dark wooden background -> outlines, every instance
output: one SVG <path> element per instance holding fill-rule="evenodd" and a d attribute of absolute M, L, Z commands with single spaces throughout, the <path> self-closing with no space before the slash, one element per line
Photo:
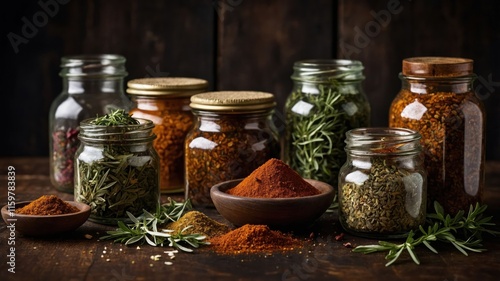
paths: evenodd
<path fill-rule="evenodd" d="M 500 131 L 497 124 L 500 118 L 500 2 L 495 0 L 475 1 L 432 0 L 320 1 L 295 0 L 291 1 L 235 0 L 200 1 L 194 0 L 106 0 L 45 0 L 33 1 L 12 1 L 1 9 L 2 48 L 1 77 L 2 108 L 0 117 L 3 122 L 0 156 L 48 156 L 48 113 L 51 102 L 61 92 L 61 80 L 58 75 L 60 58 L 64 55 L 88 53 L 117 53 L 127 57 L 128 80 L 148 76 L 189 76 L 207 79 L 212 90 L 259 90 L 273 92 L 279 99 L 278 117 L 292 85 L 290 78 L 293 62 L 302 59 L 348 58 L 361 60 L 365 67 L 364 88 L 372 106 L 373 126 L 387 126 L 388 106 L 401 86 L 398 78 L 402 58 L 414 56 L 455 56 L 475 59 L 475 71 L 479 77 L 475 85 L 487 109 L 487 159 L 500 160 Z M 25 37 L 25 42 L 17 46 L 18 53 L 9 40 L 9 33 Z M 35 31 L 23 36 L 23 30 L 26 20 L 37 25 Z M 50 10 L 46 13 L 40 3 L 50 3 Z M 277 125 L 282 128 L 281 119 L 277 117 Z"/>

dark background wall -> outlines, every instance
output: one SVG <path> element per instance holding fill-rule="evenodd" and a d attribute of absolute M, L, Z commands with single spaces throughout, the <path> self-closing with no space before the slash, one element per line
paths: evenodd
<path fill-rule="evenodd" d="M 117 53 L 127 57 L 128 80 L 148 76 L 189 76 L 208 79 L 211 90 L 260 90 L 274 93 L 279 100 L 278 115 L 292 86 L 290 78 L 293 62 L 302 59 L 347 58 L 361 60 L 365 67 L 364 89 L 372 105 L 373 126 L 386 126 L 389 106 L 400 87 L 399 75 L 402 59 L 413 56 L 454 56 L 475 59 L 475 71 L 479 77 L 474 86 L 487 108 L 487 159 L 500 160 L 500 131 L 497 124 L 500 118 L 500 2 L 495 0 L 473 1 L 433 0 L 319 1 L 211 0 L 207 1 L 187 0 L 79 0 L 42 0 L 38 1 L 12 1 L 2 8 L 2 40 L 1 83 L 2 103 L 1 118 L 4 122 L 0 150 L 0 156 L 48 156 L 48 113 L 50 104 L 61 90 L 61 80 L 58 75 L 60 59 L 63 55 L 90 53 Z M 10 42 L 17 35 L 16 43 Z"/>

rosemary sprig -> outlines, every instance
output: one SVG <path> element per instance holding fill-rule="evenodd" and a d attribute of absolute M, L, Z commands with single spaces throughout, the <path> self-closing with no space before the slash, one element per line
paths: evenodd
<path fill-rule="evenodd" d="M 134 118 L 131 117 L 125 110 L 121 109 L 116 109 L 118 110 L 115 110 L 110 113 L 100 117 L 96 117 L 95 119 L 91 121 L 91 124 L 95 125 L 112 126 L 133 125 L 140 124 L 138 120 Z"/>
<path fill-rule="evenodd" d="M 192 205 L 188 199 L 183 203 L 179 203 L 169 198 L 169 202 L 158 207 L 154 214 L 146 211 L 139 217 L 135 217 L 131 213 L 127 213 L 132 223 L 126 224 L 120 220 L 118 223 L 118 229 L 111 231 L 107 231 L 107 235 L 99 239 L 106 240 L 112 239 L 115 242 L 123 243 L 127 245 L 138 243 L 146 243 L 152 246 L 165 246 L 174 247 L 183 251 L 190 252 L 194 251 L 187 246 L 197 248 L 201 245 L 208 245 L 209 241 L 205 241 L 205 236 L 198 234 L 183 234 L 190 226 L 186 227 L 177 233 L 173 233 L 173 230 L 161 229 L 161 227 L 172 221 L 177 221 L 183 214 L 192 209 Z M 187 244 L 185 247 L 183 244 Z"/>
<path fill-rule="evenodd" d="M 419 226 L 419 230 L 416 233 L 412 231 L 409 233 L 405 242 L 401 244 L 397 244 L 383 241 L 379 241 L 379 245 L 366 245 L 357 247 L 352 251 L 367 254 L 377 252 L 381 252 L 389 251 L 385 258 L 390 261 L 385 264 L 388 266 L 396 262 L 403 252 L 407 251 L 411 258 L 417 264 L 421 264 L 414 250 L 417 245 L 424 244 L 431 252 L 438 254 L 437 250 L 431 246 L 431 242 L 437 241 L 451 244 L 464 255 L 469 256 L 467 251 L 476 252 L 483 252 L 487 250 L 482 248 L 482 234 L 486 233 L 497 236 L 500 232 L 486 228 L 496 225 L 490 222 L 493 217 L 483 217 L 485 211 L 488 206 L 477 203 L 474 208 L 471 204 L 467 217 L 463 210 L 458 212 L 454 217 L 445 214 L 443 208 L 438 202 L 434 202 L 435 213 L 427 215 L 428 221 L 427 231 L 423 226 Z M 415 234 L 421 234 L 416 239 Z"/>
<path fill-rule="evenodd" d="M 367 110 L 362 106 L 361 95 L 344 93 L 341 87 L 335 81 L 328 84 L 318 86 L 319 94 L 306 94 L 298 90 L 293 92 L 287 102 L 287 126 L 288 133 L 286 142 L 289 146 L 287 160 L 290 166 L 304 177 L 324 181 L 336 186 L 338 173 L 346 158 L 344 147 L 345 132 L 353 128 L 366 126 L 368 121 Z M 291 106 L 300 102 L 304 102 L 312 106 L 310 112 L 305 115 L 294 112 Z M 355 114 L 349 114 L 345 107 L 354 107 L 358 109 Z"/>

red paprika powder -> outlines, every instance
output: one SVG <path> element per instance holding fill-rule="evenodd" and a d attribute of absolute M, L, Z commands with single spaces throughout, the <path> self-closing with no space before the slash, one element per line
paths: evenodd
<path fill-rule="evenodd" d="M 303 242 L 289 235 L 275 230 L 271 230 L 267 225 L 253 225 L 247 224 L 224 235 L 215 237 L 210 240 L 211 245 L 216 252 L 223 254 L 233 254 L 256 253 L 271 253 L 277 251 L 288 251 L 302 247 Z"/>
<path fill-rule="evenodd" d="M 255 170 L 252 173 L 236 186 L 228 190 L 227 193 L 236 196 L 260 198 L 286 198 L 310 196 L 320 194 L 320 191 L 304 180 L 303 180 L 301 176 L 282 161 L 278 159 L 272 158 Z"/>

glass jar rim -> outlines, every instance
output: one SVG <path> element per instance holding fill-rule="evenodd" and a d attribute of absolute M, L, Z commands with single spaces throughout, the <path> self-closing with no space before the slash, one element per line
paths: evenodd
<path fill-rule="evenodd" d="M 81 55 L 77 55 L 65 56 L 61 58 L 61 65 L 60 63 L 61 70 L 59 74 L 62 77 L 77 79 L 88 78 L 110 78 L 114 77 L 118 78 L 122 78 L 128 75 L 125 68 L 126 57 L 115 54 L 98 54 L 94 55 L 90 54 L 83 54 Z"/>
<path fill-rule="evenodd" d="M 371 127 L 369 128 L 360 128 L 352 129 L 347 132 L 345 141 L 346 145 L 345 149 L 348 153 L 356 155 L 403 155 L 420 153 L 421 149 L 420 142 L 421 136 L 419 132 L 406 128 L 384 127 Z"/>
<path fill-rule="evenodd" d="M 89 118 L 80 122 L 80 131 L 78 137 L 81 141 L 89 143 L 123 143 L 132 142 L 136 143 L 153 141 L 157 136 L 152 131 L 155 126 L 152 120 L 140 118 L 134 118 L 139 121 L 139 124 L 114 126 L 96 125 L 90 123 L 96 118 Z"/>
<path fill-rule="evenodd" d="M 311 59 L 309 60 L 303 60 L 295 62 L 293 68 L 295 72 L 291 75 L 292 80 L 306 82 L 329 82 L 333 80 L 336 80 L 340 82 L 349 81 L 355 81 L 364 80 L 364 77 L 362 73 L 364 67 L 361 61 L 356 60 L 336 59 Z"/>

